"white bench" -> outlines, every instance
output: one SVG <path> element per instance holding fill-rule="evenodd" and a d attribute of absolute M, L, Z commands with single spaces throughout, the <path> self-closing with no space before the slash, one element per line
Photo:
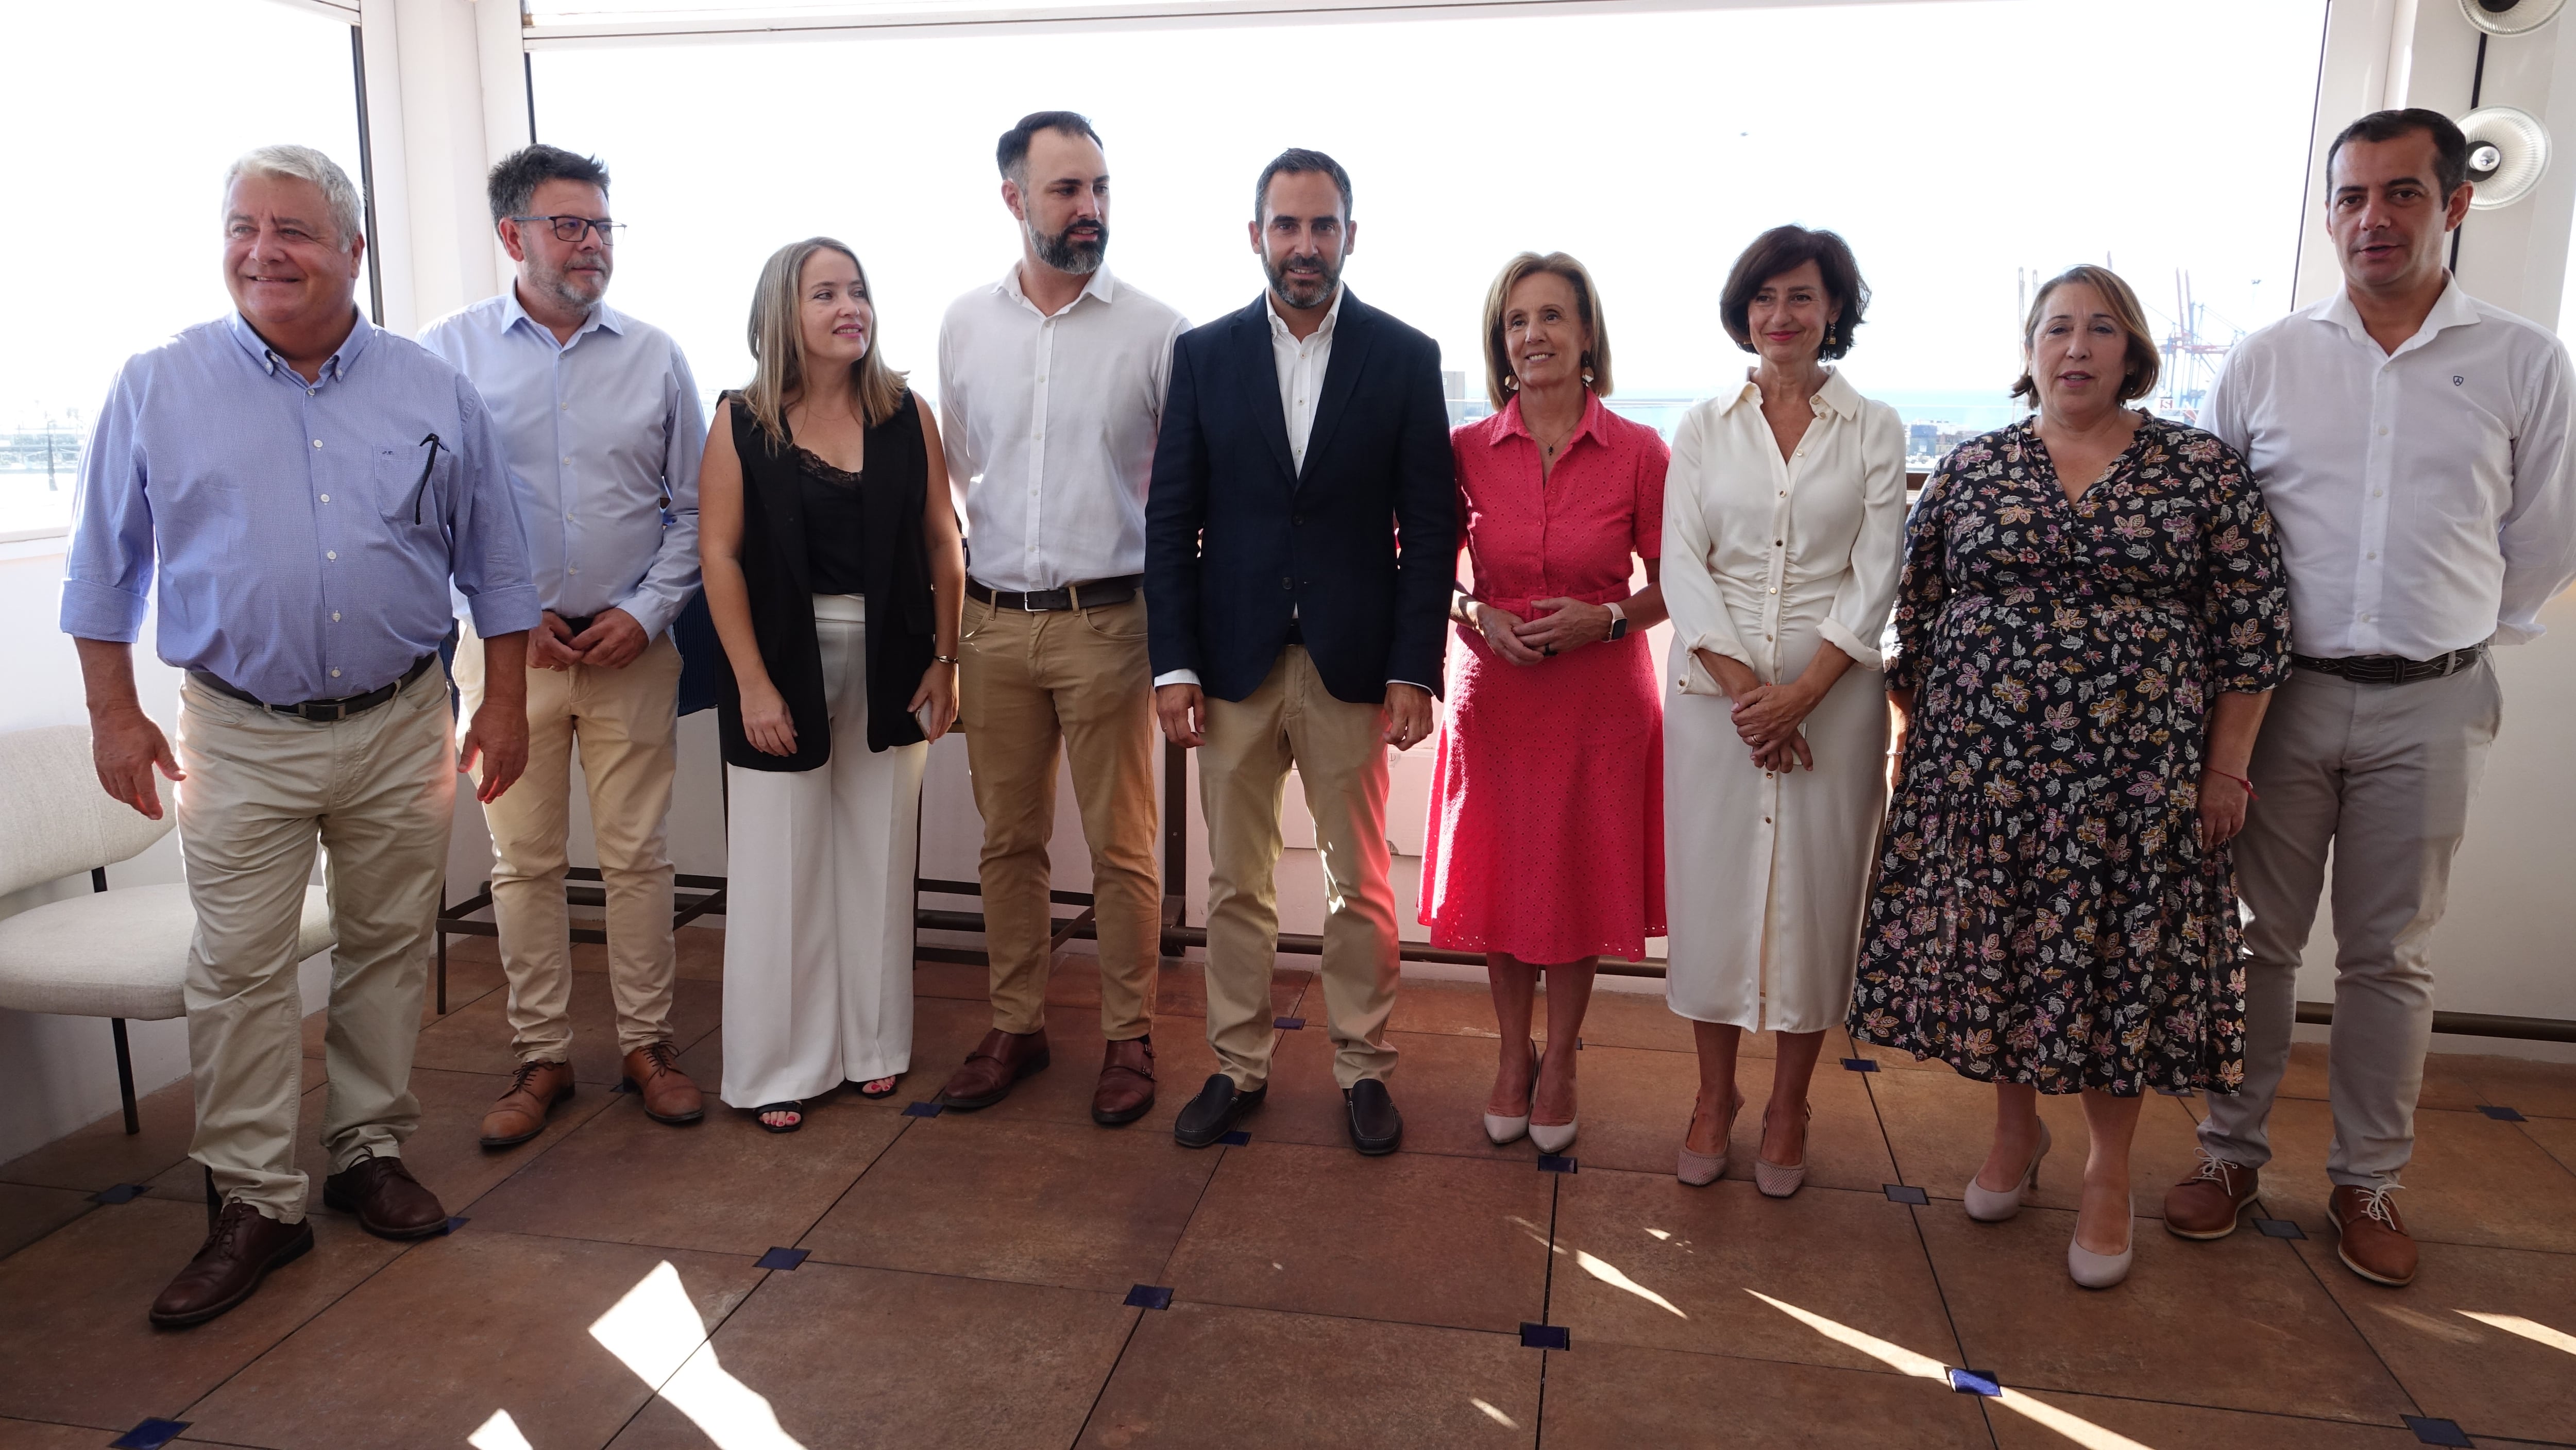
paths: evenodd
<path fill-rule="evenodd" d="M 174 787 L 162 780 L 163 819 L 152 821 L 105 794 L 94 771 L 88 731 L 63 725 L 0 735 L 0 896 L 88 871 L 94 894 L 56 901 L 0 920 L 0 1009 L 110 1018 L 127 1134 L 140 1131 L 125 1021 L 174 1019 L 185 1015 L 183 985 L 196 922 L 184 883 L 107 890 L 106 867 L 139 854 L 175 826 Z M 307 889 L 298 935 L 298 962 L 335 944 L 324 889 Z"/>

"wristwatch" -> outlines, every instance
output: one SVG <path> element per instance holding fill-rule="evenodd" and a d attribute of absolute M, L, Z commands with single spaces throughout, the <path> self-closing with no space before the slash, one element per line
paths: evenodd
<path fill-rule="evenodd" d="M 1629 622 L 1620 603 L 1613 602 L 1606 606 L 1612 616 L 1612 620 L 1607 639 L 1613 642 L 1622 639 L 1628 630 Z"/>

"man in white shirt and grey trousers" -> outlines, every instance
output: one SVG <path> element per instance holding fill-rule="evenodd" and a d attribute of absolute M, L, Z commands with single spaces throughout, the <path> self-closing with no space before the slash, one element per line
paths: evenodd
<path fill-rule="evenodd" d="M 2569 359 L 2550 331 L 2470 298 L 2444 268 L 2449 235 L 2469 210 L 2468 142 L 2439 112 L 2412 109 L 2368 114 L 2344 129 L 2328 153 L 2326 229 L 2345 278 L 2338 294 L 2246 337 L 2229 358 L 2200 421 L 2248 459 L 2279 529 L 2290 583 L 2295 670 L 2273 698 L 2248 769 L 2257 795 L 2234 855 L 2247 908 L 2245 1077 L 2235 1094 L 2213 1094 L 2199 1133 L 2203 1165 L 2166 1197 L 2167 1228 L 2186 1239 L 2223 1238 L 2252 1203 L 2269 1149 L 2264 1125 L 2289 1057 L 2299 967 L 2332 852 L 2338 965 L 2328 1078 L 2335 1134 L 2327 1165 L 2342 1262 L 2372 1283 L 2406 1285 L 2416 1273 L 2417 1250 L 2389 1196 L 2408 1158 L 2434 1003 L 2429 941 L 2503 702 L 2486 649 L 2536 638 L 2541 607 L 2576 577 L 2576 482 L 2571 482 Z"/>
<path fill-rule="evenodd" d="M 1154 715 L 1144 596 L 1145 504 L 1174 339 L 1188 325 L 1174 309 L 1113 276 L 1103 263 L 1108 238 L 1109 176 L 1101 142 L 1086 118 L 1066 110 L 1024 116 L 997 144 L 1002 199 L 1020 226 L 1023 256 L 1001 279 L 956 299 L 943 319 L 938 352 L 941 429 L 949 476 L 963 490 L 970 565 L 961 646 L 959 725 L 966 737 L 975 800 L 985 826 L 979 866 L 995 1025 L 944 1086 L 946 1107 L 975 1110 L 1000 1102 L 1019 1080 L 1049 1064 L 1044 1011 L 1051 958 L 1050 859 L 1059 753 L 1067 753 L 1092 866 L 1105 1055 L 1092 1106 L 1093 1121 L 1111 1127 L 1140 1119 L 1155 1103 L 1151 1018 L 1159 957 L 1160 893 L 1155 864 Z"/>
<path fill-rule="evenodd" d="M 668 1020 L 675 994 L 674 877 L 667 829 L 676 765 L 676 694 L 682 663 L 667 628 L 698 588 L 697 480 L 707 427 L 690 366 L 672 337 L 604 305 L 617 230 L 608 210 L 608 172 L 596 159 L 537 143 L 498 162 L 487 181 L 496 232 L 518 267 L 510 288 L 431 324 L 419 340 L 467 376 L 489 405 L 508 454 L 544 612 L 526 651 L 530 758 L 521 786 L 485 808 L 496 851 L 493 892 L 518 1070 L 480 1125 L 483 1148 L 504 1149 L 541 1134 L 552 1106 L 574 1093 L 566 878 L 572 748 L 578 740 L 604 891 L 609 972 L 623 1072 L 656 1122 L 687 1125 L 703 1119 L 702 1093 L 678 1065 Z M 486 691 L 479 650 L 458 650 L 456 682 L 470 710 Z"/>

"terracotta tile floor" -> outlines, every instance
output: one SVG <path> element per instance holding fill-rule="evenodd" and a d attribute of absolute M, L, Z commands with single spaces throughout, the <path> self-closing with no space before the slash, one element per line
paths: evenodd
<path fill-rule="evenodd" d="M 1839 1447 L 2396 1447 L 2427 1443 L 2409 1421 L 2454 1421 L 2475 1445 L 2576 1444 L 2576 1066 L 2444 1055 L 2429 1068 L 2405 1207 L 2425 1248 L 2419 1282 L 2391 1292 L 2341 1269 L 2324 1216 L 2324 1050 L 2302 1044 L 2276 1118 L 2264 1213 L 2306 1234 L 2188 1245 L 2158 1230 L 2161 1187 L 2190 1165 L 2195 1099 L 2150 1098 L 2139 1133 L 2138 1268 L 2119 1290 L 2087 1294 L 2061 1268 L 2086 1135 L 2074 1102 L 2046 1103 L 2056 1144 L 2031 1207 L 2008 1225 L 1972 1224 L 1956 1200 L 1982 1155 L 1993 1099 L 1945 1070 L 1872 1051 L 1884 1071 L 1845 1071 L 1852 1044 L 1835 1033 L 1815 1086 L 1810 1186 L 1791 1202 L 1763 1200 L 1746 1180 L 1773 1067 L 1769 1042 L 1745 1045 L 1733 1172 L 1706 1190 L 1676 1184 L 1670 1160 L 1698 1074 L 1687 1029 L 1653 997 L 1600 993 L 1583 1033 L 1583 1130 L 1572 1173 L 1541 1172 L 1527 1143 L 1495 1149 L 1477 1127 L 1497 1048 L 1480 986 L 1409 982 L 1391 1021 L 1404 1151 L 1364 1160 L 1346 1147 L 1320 997 L 1308 973 L 1282 971 L 1275 1084 L 1244 1145 L 1191 1153 L 1171 1144 L 1170 1120 L 1211 1067 L 1197 969 L 1167 966 L 1157 992 L 1162 1100 L 1145 1121 L 1114 1133 L 1087 1122 L 1100 997 L 1087 958 L 1066 957 L 1048 989 L 1056 1063 L 993 1111 L 907 1117 L 988 1025 L 979 968 L 925 963 L 916 976 L 915 1072 L 891 1101 L 821 1101 L 801 1134 L 776 1137 L 722 1107 L 694 1129 L 653 1125 L 616 1081 L 601 949 L 575 949 L 578 1094 L 529 1145 L 483 1154 L 474 1125 L 510 1064 L 500 976 L 487 941 L 454 945 L 448 1012 L 425 1029 L 414 1083 L 426 1115 L 408 1158 L 465 1224 L 449 1237 L 395 1246 L 317 1208 L 319 1246 L 236 1313 L 191 1331 L 154 1332 L 143 1309 L 202 1233 L 184 1082 L 148 1096 L 136 1137 L 110 1117 L 0 1168 L 0 1448 L 102 1446 L 148 1417 L 188 1422 L 178 1445 L 505 1448 L 1184 1447 L 1827 1445 Z M 721 1069 L 721 938 L 689 931 L 675 1016 L 686 1066 L 711 1085 Z M 1998 1376 L 2004 1397 L 1955 1393 L 1934 1376 L 1961 1364 Z M 306 1131 L 323 1106 L 318 1061 L 306 1064 Z M 1569 1349 L 1523 1347 L 1524 1325 L 1564 1332 Z M 759 1266 L 775 1247 L 807 1251 L 792 1270 Z M 1127 1303 L 1137 1285 L 1165 1290 L 1167 1308 Z M 1890 1184 L 1923 1189 L 1924 1206 L 1890 1200 Z"/>

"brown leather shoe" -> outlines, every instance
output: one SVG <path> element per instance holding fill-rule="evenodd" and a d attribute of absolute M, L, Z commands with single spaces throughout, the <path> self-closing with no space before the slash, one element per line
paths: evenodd
<path fill-rule="evenodd" d="M 627 1084 L 641 1097 L 645 1113 L 657 1122 L 676 1125 L 700 1122 L 704 1115 L 702 1093 L 693 1080 L 676 1067 L 677 1049 L 665 1040 L 628 1053 L 622 1062 Z"/>
<path fill-rule="evenodd" d="M 2164 1222 L 2169 1233 L 2194 1241 L 2217 1240 L 2235 1232 L 2245 1212 L 2253 1206 L 2257 1191 L 2258 1170 L 2201 1152 L 2198 1172 L 2170 1188 L 2164 1198 Z"/>
<path fill-rule="evenodd" d="M 214 1319 L 252 1296 L 268 1272 L 306 1253 L 314 1246 L 315 1236 L 308 1220 L 289 1225 L 268 1217 L 246 1202 L 230 1201 L 220 1210 L 206 1240 L 192 1259 L 155 1300 L 148 1314 L 153 1325 L 171 1328 L 188 1326 Z"/>
<path fill-rule="evenodd" d="M 553 1106 L 575 1095 L 575 1076 L 568 1063 L 541 1060 L 521 1063 L 508 1088 L 487 1112 L 481 1126 L 480 1146 L 488 1150 L 515 1146 L 541 1133 Z"/>
<path fill-rule="evenodd" d="M 1005 1099 L 1018 1081 L 1049 1066 L 1050 1056 L 1043 1027 L 1028 1034 L 1014 1034 L 991 1029 L 948 1081 L 939 1099 L 946 1108 L 968 1111 L 989 1107 Z"/>
<path fill-rule="evenodd" d="M 2389 1197 L 2400 1185 L 2390 1183 L 2375 1190 L 2341 1185 L 2334 1187 L 2329 1200 L 2329 1213 L 2340 1234 L 2339 1257 L 2350 1270 L 2372 1282 L 2397 1288 L 2409 1284 L 2417 1272 L 2418 1250 Z"/>
<path fill-rule="evenodd" d="M 1132 1122 L 1149 1112 L 1155 1101 L 1154 1054 L 1149 1035 L 1135 1039 L 1108 1041 L 1091 1111 L 1093 1122 L 1103 1126 L 1117 1126 Z"/>
<path fill-rule="evenodd" d="M 371 1154 L 325 1179 L 323 1201 L 330 1208 L 355 1215 L 364 1229 L 381 1237 L 400 1240 L 425 1237 L 443 1231 L 448 1215 L 434 1195 L 415 1180 L 399 1158 Z"/>

